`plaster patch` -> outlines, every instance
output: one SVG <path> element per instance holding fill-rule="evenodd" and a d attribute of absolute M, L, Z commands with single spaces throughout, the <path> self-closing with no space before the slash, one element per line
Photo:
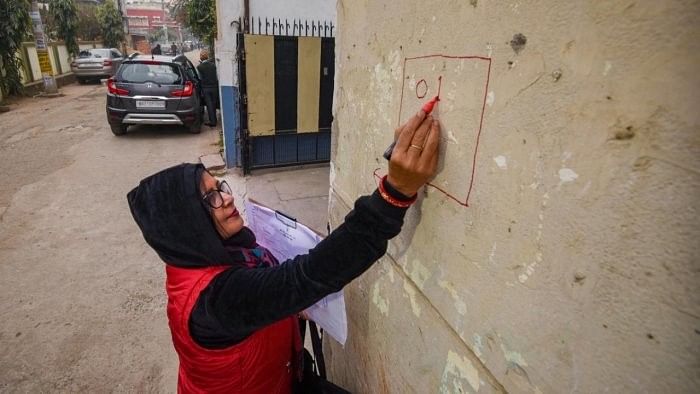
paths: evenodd
<path fill-rule="evenodd" d="M 605 63 L 603 72 L 603 76 L 607 76 L 609 73 L 612 67 L 612 62 L 610 61 L 606 61 Z"/>
<path fill-rule="evenodd" d="M 480 380 L 478 371 L 471 362 L 465 357 L 461 357 L 456 353 L 450 350 L 447 357 L 445 368 L 444 368 L 441 382 L 440 393 L 463 393 L 467 392 L 462 385 L 465 380 L 474 392 L 478 391 L 480 387 Z"/>
<path fill-rule="evenodd" d="M 483 353 L 483 342 L 481 336 L 477 334 L 473 334 L 472 338 L 473 346 L 473 350 L 476 356 L 481 359 L 481 357 Z"/>
<path fill-rule="evenodd" d="M 463 301 L 457 292 L 452 283 L 448 281 L 442 280 L 438 281 L 438 285 L 449 293 L 451 297 L 454 301 L 455 308 L 460 315 L 465 315 L 467 311 L 466 303 Z"/>
<path fill-rule="evenodd" d="M 495 241 L 492 246 L 491 253 L 490 251 L 489 257 L 489 261 L 491 264 L 495 264 L 495 256 L 497 244 Z"/>
<path fill-rule="evenodd" d="M 526 361 L 520 353 L 513 351 L 509 350 L 505 347 L 503 343 L 501 343 L 500 346 L 504 356 L 505 360 L 509 363 L 516 364 L 522 367 L 528 366 Z"/>
<path fill-rule="evenodd" d="M 329 183 L 331 186 L 334 185 L 336 176 L 335 167 L 334 163 L 332 162 L 330 162 L 329 171 Z"/>
<path fill-rule="evenodd" d="M 420 317 L 421 313 L 421 309 L 416 300 L 416 291 L 408 281 L 404 281 L 404 285 L 403 287 L 409 299 L 411 304 L 411 308 L 413 312 L 416 317 Z"/>
<path fill-rule="evenodd" d="M 500 169 L 507 169 L 507 159 L 505 156 L 501 155 L 500 155 L 493 158 L 497 165 Z"/>
<path fill-rule="evenodd" d="M 492 91 L 491 91 L 487 93 L 486 103 L 488 106 L 492 106 L 495 100 L 495 93 Z"/>
<path fill-rule="evenodd" d="M 373 287 L 373 291 L 372 300 L 375 305 L 383 315 L 388 317 L 389 311 L 389 305 L 387 300 L 381 297 L 379 289 L 379 281 L 377 281 Z"/>
<path fill-rule="evenodd" d="M 590 180 L 586 182 L 586 183 L 579 194 L 579 196 L 582 196 L 586 194 L 589 189 L 591 185 L 591 181 Z"/>
<path fill-rule="evenodd" d="M 543 260 L 543 255 L 541 250 L 542 246 L 542 231 L 544 227 L 545 211 L 549 197 L 548 193 L 543 193 L 540 210 L 538 216 L 539 222 L 537 228 L 538 228 L 535 241 L 537 249 L 533 260 L 528 264 L 523 264 L 525 271 L 517 276 L 520 283 L 525 283 L 534 273 L 536 268 Z"/>
<path fill-rule="evenodd" d="M 413 260 L 412 263 L 413 268 L 410 273 L 410 277 L 416 284 L 419 289 L 423 290 L 424 285 L 426 280 L 430 277 L 430 271 L 418 260 Z"/>
<path fill-rule="evenodd" d="M 569 168 L 563 168 L 559 170 L 559 177 L 561 182 L 564 183 L 571 182 L 578 178 L 578 174 Z"/>
<path fill-rule="evenodd" d="M 452 130 L 448 130 L 447 135 L 448 133 L 448 142 L 456 144 L 459 144 L 459 142 L 456 138 Z"/>

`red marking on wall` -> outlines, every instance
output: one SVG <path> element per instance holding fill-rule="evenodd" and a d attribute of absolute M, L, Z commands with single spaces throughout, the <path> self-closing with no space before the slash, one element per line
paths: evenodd
<path fill-rule="evenodd" d="M 427 185 L 436 189 L 444 194 L 449 198 L 461 205 L 465 207 L 469 207 L 469 198 L 473 189 L 476 175 L 476 163 L 480 138 L 483 127 L 483 122 L 490 78 L 490 73 L 492 60 L 490 57 L 474 56 L 457 56 L 438 54 L 427 55 L 414 57 L 408 57 L 404 59 L 402 75 L 402 86 L 397 127 L 401 126 L 401 116 L 406 77 L 406 63 L 412 60 L 433 58 L 456 59 L 461 59 L 482 60 L 488 62 L 488 66 L 486 78 L 481 112 L 479 118 L 479 124 L 476 136 L 475 146 L 472 161 L 471 176 L 469 182 L 469 186 L 466 199 L 462 201 L 442 188 L 431 183 L 427 183 Z M 438 76 L 438 80 L 439 84 L 437 97 L 440 96 L 442 76 Z M 374 175 L 377 176 L 375 169 Z"/>
<path fill-rule="evenodd" d="M 428 89 L 427 83 L 425 79 L 421 79 L 416 85 L 416 94 L 417 98 L 421 99 L 425 97 L 427 95 Z"/>

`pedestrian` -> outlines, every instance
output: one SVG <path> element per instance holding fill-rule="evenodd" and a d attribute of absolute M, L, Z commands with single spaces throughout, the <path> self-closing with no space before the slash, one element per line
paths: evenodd
<path fill-rule="evenodd" d="M 178 50 L 177 46 L 175 42 L 172 42 L 171 47 L 171 53 L 173 56 L 178 54 Z"/>
<path fill-rule="evenodd" d="M 162 50 L 160 44 L 158 44 L 151 50 L 151 54 L 156 55 L 160 55 L 162 54 Z"/>
<path fill-rule="evenodd" d="M 207 125 L 211 127 L 216 127 L 217 122 L 216 113 L 216 109 L 219 105 L 219 91 L 218 93 L 219 84 L 217 74 L 216 66 L 213 60 L 209 58 L 209 54 L 208 50 L 204 49 L 200 51 L 200 63 L 197 67 L 200 77 L 204 100 L 207 109 L 208 119 Z"/>
<path fill-rule="evenodd" d="M 183 164 L 164 170 L 144 179 L 127 196 L 131 212 L 146 241 L 165 263 L 168 320 L 175 349 L 179 357 L 178 393 L 290 393 L 300 388 L 303 368 L 299 361 L 303 345 L 300 339 L 298 314 L 327 295 L 338 291 L 365 271 L 386 252 L 388 241 L 400 232 L 407 209 L 416 200 L 417 192 L 436 173 L 440 127 L 438 122 L 421 110 L 397 131 L 398 139 L 389 163 L 388 175 L 381 180 L 378 188 L 369 196 L 360 197 L 341 225 L 309 252 L 280 264 L 270 252 L 256 243 L 255 234 L 246 227 L 226 182 L 217 180 L 199 164 Z"/>

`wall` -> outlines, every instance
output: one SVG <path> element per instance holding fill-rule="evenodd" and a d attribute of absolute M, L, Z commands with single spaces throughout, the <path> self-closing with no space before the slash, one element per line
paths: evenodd
<path fill-rule="evenodd" d="M 286 1 L 270 0 L 250 0 L 250 15 L 255 17 L 266 18 L 264 17 L 275 18 L 301 19 L 309 21 L 314 20 L 321 21 L 336 22 L 336 4 L 335 0 L 290 0 Z"/>
<path fill-rule="evenodd" d="M 240 121 L 238 113 L 239 101 L 239 88 L 237 64 L 237 34 L 239 30 L 238 21 L 243 15 L 243 1 L 235 1 L 217 0 L 217 37 L 215 47 L 215 57 L 219 81 L 220 105 L 224 146 L 224 158 L 227 168 L 231 168 L 240 165 L 240 147 L 237 143 L 240 130 Z"/>
<path fill-rule="evenodd" d="M 538 2 L 444 1 L 439 6 L 408 0 L 399 7 L 382 1 L 339 2 L 330 208 L 331 224 L 336 228 L 357 197 L 374 189 L 373 169 L 387 170 L 382 152 L 392 139 L 392 130 L 424 101 L 416 99 L 419 73 L 430 74 L 429 89 L 434 93 L 436 73 L 445 72 L 445 90 L 436 113 L 443 123 L 441 169 L 436 184 L 450 190 L 468 208 L 431 187 L 408 212 L 402 234 L 390 242 L 388 254 L 345 290 L 350 336 L 344 348 L 329 340 L 325 344 L 330 377 L 355 392 L 427 393 L 444 392 L 650 392 L 693 392 L 700 384 L 697 359 L 700 352 L 700 221 L 700 124 L 697 66 L 700 62 L 697 20 L 700 4 L 694 1 L 542 1 Z M 434 58 L 403 63 L 405 58 L 432 54 L 477 55 L 484 59 Z"/>
<path fill-rule="evenodd" d="M 37 81 L 42 81 L 42 76 L 37 53 L 34 42 L 24 42 L 22 45 L 22 50 L 18 53 L 18 57 L 22 60 L 22 68 L 20 69 L 22 81 L 24 85 Z M 71 73 L 70 68 L 70 63 L 72 59 L 63 42 L 52 42 L 48 44 L 48 50 L 53 72 L 55 76 Z M 101 43 L 89 41 L 79 41 L 79 49 L 84 49 L 102 47 Z"/>

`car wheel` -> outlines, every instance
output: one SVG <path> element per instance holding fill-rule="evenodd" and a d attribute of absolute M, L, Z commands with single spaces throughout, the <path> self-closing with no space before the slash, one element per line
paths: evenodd
<path fill-rule="evenodd" d="M 114 135 L 119 136 L 126 134 L 128 127 L 128 125 L 124 124 L 110 124 L 111 131 L 112 131 Z"/>

